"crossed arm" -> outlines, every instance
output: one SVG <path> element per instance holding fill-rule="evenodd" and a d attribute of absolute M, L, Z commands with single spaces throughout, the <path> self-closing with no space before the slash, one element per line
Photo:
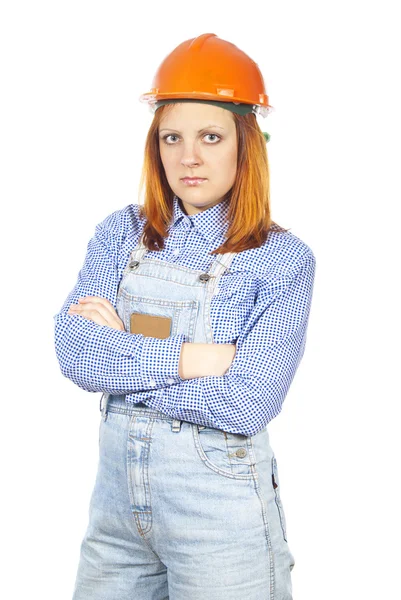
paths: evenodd
<path fill-rule="evenodd" d="M 178 371 L 181 378 L 186 380 L 199 377 L 214 376 L 223 376 L 232 363 L 236 350 L 236 346 L 232 344 L 222 344 L 192 343 L 184 342 L 182 345 Z M 79 315 L 100 325 L 108 326 L 121 331 L 125 331 L 124 326 L 113 305 L 105 298 L 94 296 L 87 296 L 78 300 L 78 304 L 71 304 L 67 314 L 74 315 Z"/>
<path fill-rule="evenodd" d="M 195 422 L 235 433 L 254 435 L 279 413 L 304 352 L 315 270 L 315 256 L 307 249 L 284 264 L 279 262 L 277 270 L 268 272 L 256 299 L 254 308 L 235 344 L 202 344 L 185 342 L 185 335 L 179 334 L 163 340 L 126 332 L 112 304 L 119 282 L 119 277 L 116 259 L 121 240 L 108 230 L 110 218 L 96 228 L 95 236 L 89 241 L 87 255 L 76 285 L 55 317 L 55 346 L 62 373 L 83 389 L 92 392 L 104 391 L 114 394 L 132 394 L 146 392 L 142 397 L 146 404 L 175 418 Z"/>

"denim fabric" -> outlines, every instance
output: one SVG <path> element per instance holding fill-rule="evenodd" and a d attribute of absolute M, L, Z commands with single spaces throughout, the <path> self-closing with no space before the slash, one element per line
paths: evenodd
<path fill-rule="evenodd" d="M 252 436 L 229 432 L 186 420 L 178 420 L 142 402 L 127 402 L 124 395 L 103 394 L 99 436 L 99 460 L 97 476 L 90 504 L 88 529 L 83 539 L 73 600 L 232 600 L 292 600 L 291 573 L 295 560 L 288 546 L 284 511 L 282 506 L 276 458 L 270 445 L 267 427 Z M 229 266 L 234 254 L 217 255 L 207 276 L 196 270 L 154 259 L 143 260 L 144 251 L 137 248 L 124 273 L 118 294 L 117 311 L 127 328 L 131 311 L 171 317 L 174 333 L 184 333 L 189 342 L 213 342 L 209 315 L 211 295 L 221 276 Z"/>

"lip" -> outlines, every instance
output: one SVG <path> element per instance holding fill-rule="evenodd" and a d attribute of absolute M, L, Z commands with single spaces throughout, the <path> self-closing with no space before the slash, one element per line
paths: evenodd
<path fill-rule="evenodd" d="M 194 186 L 199 185 L 205 181 L 208 180 L 204 178 L 184 177 L 186 178 L 181 178 L 181 180 L 185 185 L 189 185 Z"/>

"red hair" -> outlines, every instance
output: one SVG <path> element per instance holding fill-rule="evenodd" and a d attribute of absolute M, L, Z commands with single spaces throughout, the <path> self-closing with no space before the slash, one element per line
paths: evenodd
<path fill-rule="evenodd" d="M 232 113 L 235 120 L 238 152 L 236 178 L 234 184 L 225 197 L 229 199 L 228 219 L 229 223 L 225 242 L 209 254 L 239 252 L 261 246 L 266 240 L 270 230 L 288 231 L 271 220 L 270 207 L 270 191 L 269 168 L 265 138 L 256 120 L 255 114 L 240 115 Z M 140 206 L 141 215 L 146 218 L 143 243 L 150 250 L 163 250 L 164 240 L 168 235 L 168 228 L 172 222 L 174 193 L 168 183 L 160 156 L 159 145 L 159 125 L 164 112 L 174 105 L 163 105 L 156 111 L 147 135 L 145 146 L 144 159 L 140 182 L 140 190 L 145 186 L 144 204 Z"/>

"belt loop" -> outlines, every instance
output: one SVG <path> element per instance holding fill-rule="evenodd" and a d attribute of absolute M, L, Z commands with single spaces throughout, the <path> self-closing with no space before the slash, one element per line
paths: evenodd
<path fill-rule="evenodd" d="M 180 432 L 182 421 L 177 419 L 173 419 L 172 426 L 171 425 L 171 430 L 174 432 Z"/>
<path fill-rule="evenodd" d="M 110 394 L 105 392 L 104 392 L 101 397 L 100 400 L 100 405 L 99 409 L 100 409 L 103 420 L 106 421 L 107 417 L 107 405 Z M 103 399 L 105 399 L 104 402 L 103 404 Z"/>

